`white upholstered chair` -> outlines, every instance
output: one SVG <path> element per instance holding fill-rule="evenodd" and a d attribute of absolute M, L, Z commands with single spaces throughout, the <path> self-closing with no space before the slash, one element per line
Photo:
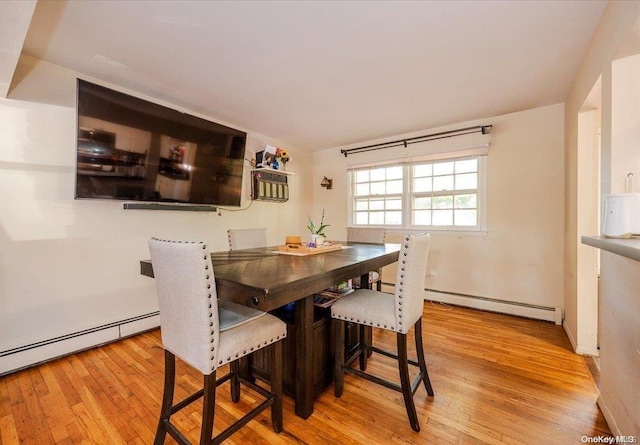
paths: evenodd
<path fill-rule="evenodd" d="M 148 242 L 159 301 L 162 343 L 165 350 L 165 374 L 162 406 L 155 439 L 155 445 L 163 444 L 167 433 L 181 444 L 190 443 L 171 421 L 171 415 L 204 395 L 200 444 L 220 443 L 264 410 L 270 406 L 273 429 L 277 432 L 282 431 L 282 339 L 286 337 L 286 324 L 270 314 L 217 299 L 213 267 L 206 244 L 159 240 L 154 238 Z M 231 395 L 234 402 L 240 400 L 240 383 L 244 384 L 266 398 L 258 406 L 212 439 L 216 387 L 227 380 L 231 380 Z M 271 348 L 271 392 L 245 379 L 237 373 L 237 360 L 255 351 L 267 347 Z M 176 404 L 173 403 L 175 376 L 176 356 L 203 374 L 204 378 L 203 389 Z M 231 364 L 229 372 L 216 380 L 216 370 L 227 363 Z"/>
<path fill-rule="evenodd" d="M 256 229 L 230 229 L 227 231 L 230 250 L 235 250 L 252 248 L 265 247 L 267 246 L 267 233 L 265 228 L 260 228 Z"/>
<path fill-rule="evenodd" d="M 427 371 L 422 340 L 422 318 L 424 303 L 424 287 L 430 235 L 425 233 L 405 236 L 399 255 L 394 295 L 367 289 L 359 289 L 349 295 L 342 297 L 330 307 L 334 325 L 335 357 L 334 377 L 336 397 L 342 397 L 345 372 L 357 375 L 402 393 L 410 424 L 415 431 L 419 431 L 420 427 L 413 398 L 420 384 L 423 383 L 429 396 L 434 395 Z M 397 332 L 397 354 L 369 345 L 362 339 L 358 350 L 345 364 L 344 341 L 345 322 L 389 330 Z M 350 367 L 357 358 L 365 355 L 370 352 L 375 352 L 397 359 L 400 377 L 400 384 L 379 378 L 365 372 L 362 359 L 360 369 Z M 408 359 L 407 344 L 407 332 L 414 327 L 417 362 Z M 411 383 L 408 364 L 419 367 L 418 376 Z"/>
<path fill-rule="evenodd" d="M 386 229 L 382 228 L 354 227 L 347 227 L 347 241 L 356 243 L 385 244 Z M 369 287 L 373 287 L 374 282 L 378 291 L 381 291 L 382 282 L 381 279 L 381 270 L 369 272 Z M 355 277 L 353 281 L 354 286 L 358 288 L 362 287 L 360 281 L 360 277 Z"/>

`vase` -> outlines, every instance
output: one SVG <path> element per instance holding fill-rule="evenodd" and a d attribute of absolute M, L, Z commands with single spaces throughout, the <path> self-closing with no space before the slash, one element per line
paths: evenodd
<path fill-rule="evenodd" d="M 316 234 L 312 234 L 311 237 L 311 243 L 313 243 L 317 248 L 325 244 L 326 238 L 325 236 Z"/>

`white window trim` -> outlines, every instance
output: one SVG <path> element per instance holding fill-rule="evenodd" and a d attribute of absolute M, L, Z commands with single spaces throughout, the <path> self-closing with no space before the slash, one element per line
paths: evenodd
<path fill-rule="evenodd" d="M 426 157 L 418 159 L 414 158 L 390 162 L 378 162 L 374 165 L 370 164 L 362 165 L 351 165 L 347 171 L 348 194 L 347 215 L 347 227 L 359 227 L 384 228 L 391 232 L 416 233 L 427 231 L 431 233 L 435 233 L 458 236 L 480 236 L 488 234 L 487 221 L 487 156 L 483 154 L 477 154 L 461 156 L 456 156 L 459 152 L 446 157 L 430 158 Z M 411 205 L 403 205 L 402 214 L 403 224 L 399 226 L 393 225 L 359 225 L 353 223 L 353 210 L 354 192 L 352 176 L 355 170 L 363 168 L 373 168 L 377 166 L 383 166 L 404 165 L 403 182 L 409 178 L 409 170 L 414 163 L 423 162 L 436 162 L 447 159 L 456 160 L 477 156 L 478 162 L 478 222 L 477 226 L 466 228 L 458 226 L 421 226 L 411 225 Z M 403 203 L 410 203 L 412 196 L 410 187 L 405 187 L 403 198 Z"/>

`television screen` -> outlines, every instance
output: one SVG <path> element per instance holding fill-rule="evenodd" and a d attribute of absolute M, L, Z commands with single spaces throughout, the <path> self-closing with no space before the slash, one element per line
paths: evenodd
<path fill-rule="evenodd" d="M 240 206 L 241 195 L 246 133 L 78 79 L 76 198 L 85 198 Z"/>

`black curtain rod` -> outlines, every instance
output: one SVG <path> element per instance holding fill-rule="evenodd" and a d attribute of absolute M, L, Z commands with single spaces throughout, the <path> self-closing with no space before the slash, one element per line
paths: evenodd
<path fill-rule="evenodd" d="M 355 153 L 359 153 L 395 147 L 402 146 L 406 147 L 410 144 L 435 140 L 458 136 L 468 134 L 479 132 L 483 134 L 488 134 L 493 125 L 483 125 L 441 132 L 393 141 L 369 145 L 355 148 L 345 149 L 341 149 L 341 153 L 346 157 L 350 154 Z"/>

